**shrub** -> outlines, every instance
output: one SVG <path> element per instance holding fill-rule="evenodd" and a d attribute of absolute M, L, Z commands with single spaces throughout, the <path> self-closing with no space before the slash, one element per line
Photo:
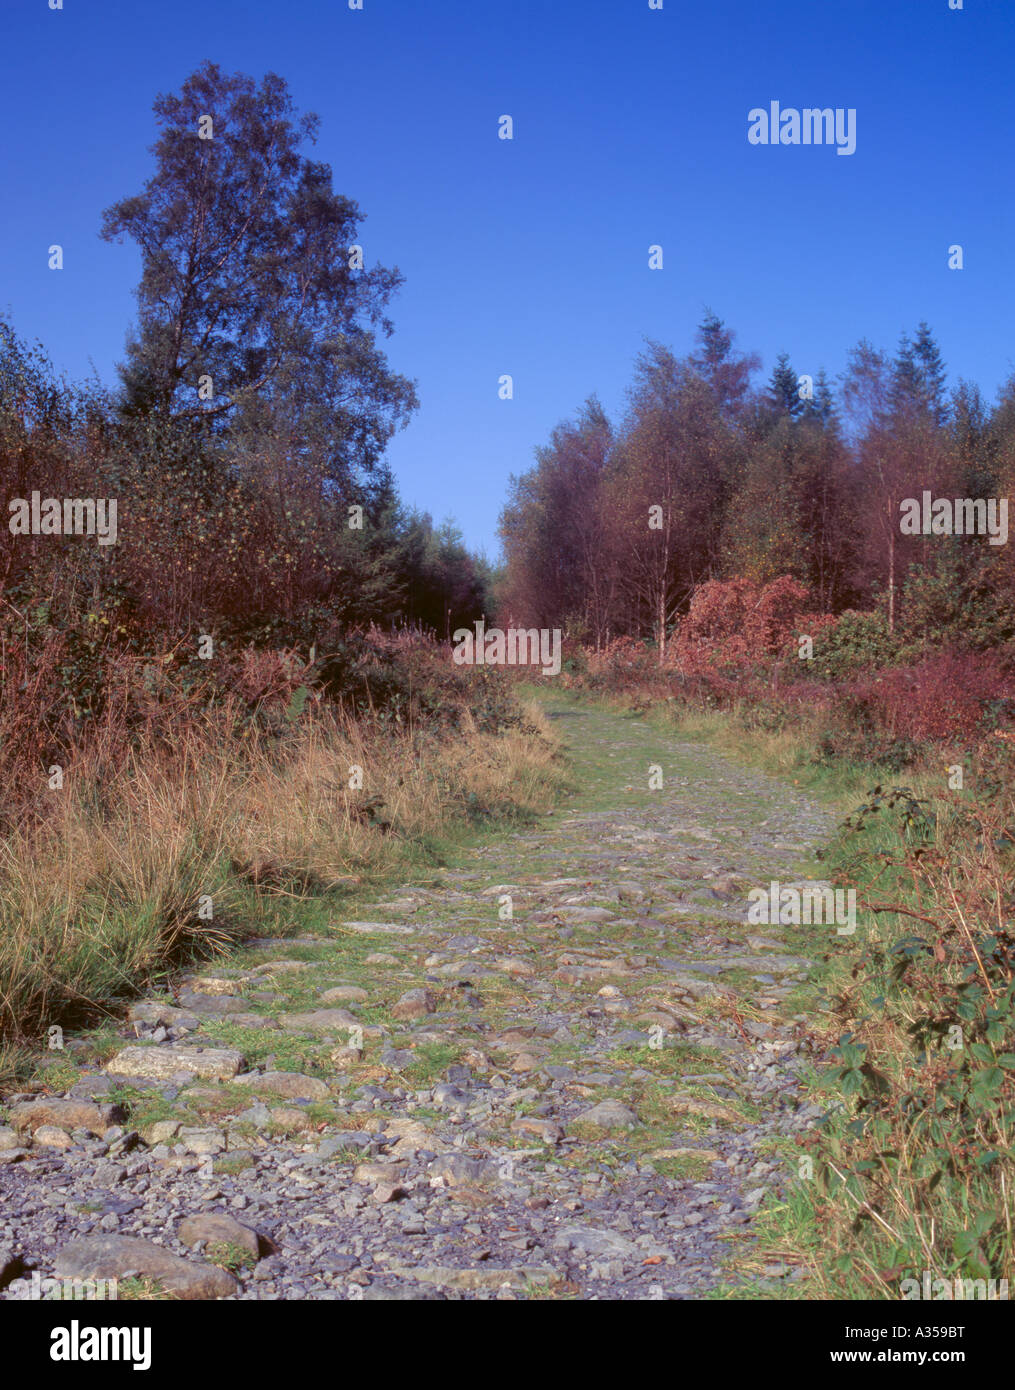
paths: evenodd
<path fill-rule="evenodd" d="M 834 1279 L 843 1281 L 844 1296 L 857 1296 L 855 1279 L 884 1296 L 898 1298 L 901 1278 L 921 1279 L 924 1269 L 947 1281 L 1015 1278 L 1011 1237 L 1015 1142 L 1015 962 L 1011 884 L 1015 861 L 1015 805 L 1009 785 L 976 803 L 951 798 L 946 821 L 928 814 L 906 789 L 876 793 L 851 821 L 842 852 L 859 885 L 858 899 L 874 919 L 866 948 L 852 966 L 851 980 L 833 1002 L 842 1031 L 822 1083 L 832 1101 L 822 1129 L 806 1142 L 816 1153 L 815 1183 L 804 1184 L 802 1196 L 814 1205 Z"/>
<path fill-rule="evenodd" d="M 961 746 L 971 741 L 980 731 L 987 703 L 992 700 L 996 711 L 998 697 L 1006 694 L 1007 679 L 998 660 L 987 654 L 976 655 L 948 652 L 927 659 L 912 667 L 890 669 L 857 685 L 856 690 L 860 701 L 867 707 L 871 721 L 883 736 L 920 743 L 945 742 Z"/>
<path fill-rule="evenodd" d="M 683 669 L 700 669 L 703 664 L 725 669 L 742 670 L 756 668 L 773 657 L 797 653 L 797 637 L 803 633 L 813 636 L 835 620 L 811 611 L 809 592 L 805 585 L 787 575 L 763 585 L 744 579 L 712 581 L 701 586 L 694 595 L 671 652 L 671 662 Z"/>
<path fill-rule="evenodd" d="M 812 663 L 814 674 L 817 678 L 839 681 L 865 670 L 879 669 L 892 665 L 899 653 L 900 641 L 889 629 L 887 617 L 879 612 L 863 613 L 848 609 L 832 624 L 827 625 L 816 637 Z"/>

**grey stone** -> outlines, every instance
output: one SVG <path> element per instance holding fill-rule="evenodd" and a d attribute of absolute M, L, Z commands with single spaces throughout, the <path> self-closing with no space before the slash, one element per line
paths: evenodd
<path fill-rule="evenodd" d="M 569 1224 L 557 1231 L 552 1241 L 552 1247 L 559 1250 L 572 1251 L 585 1256 L 610 1258 L 628 1261 L 641 1252 L 634 1241 L 613 1231 L 596 1228 L 582 1224 Z"/>
<path fill-rule="evenodd" d="M 413 1062 L 414 1053 L 409 1049 L 399 1049 L 388 1047 L 381 1052 L 380 1060 L 382 1064 L 397 1070 L 402 1070 Z"/>
<path fill-rule="evenodd" d="M 468 1108 L 473 1098 L 468 1094 L 455 1085 L 445 1082 L 440 1082 L 433 1089 L 433 1103 L 440 1108 L 463 1112 Z"/>
<path fill-rule="evenodd" d="M 605 1100 L 576 1116 L 578 1121 L 603 1129 L 624 1128 L 638 1123 L 638 1117 L 630 1108 L 615 1100 Z"/>
<path fill-rule="evenodd" d="M 238 1075 L 234 1078 L 235 1084 L 245 1086 L 258 1093 L 262 1093 L 289 1099 L 323 1100 L 329 1098 L 331 1093 L 327 1084 L 321 1079 L 294 1072 L 268 1071 L 263 1073 L 252 1072 Z"/>
<path fill-rule="evenodd" d="M 496 1162 L 475 1158 L 459 1153 L 447 1153 L 439 1155 L 429 1165 L 427 1171 L 430 1179 L 440 1179 L 447 1187 L 455 1187 L 467 1184 L 481 1185 L 499 1179 L 500 1169 Z"/>
<path fill-rule="evenodd" d="M 414 988 L 405 992 L 394 1005 L 391 1010 L 392 1016 L 399 1019 L 413 1019 L 434 1012 L 437 1002 L 436 995 L 432 992 L 423 988 Z"/>
<path fill-rule="evenodd" d="M 205 1263 L 192 1263 L 147 1240 L 134 1237 L 107 1235 L 76 1240 L 65 1246 L 58 1254 L 55 1267 L 57 1277 L 81 1279 L 123 1279 L 133 1274 L 156 1280 L 164 1289 L 182 1299 L 214 1299 L 228 1297 L 238 1291 L 238 1282 L 226 1271 Z"/>
<path fill-rule="evenodd" d="M 190 1216 L 181 1221 L 177 1229 L 177 1236 L 183 1244 L 192 1247 L 203 1241 L 209 1244 L 227 1244 L 237 1246 L 256 1258 L 260 1252 L 260 1241 L 257 1233 L 225 1213 L 208 1212 Z"/>
<path fill-rule="evenodd" d="M 56 1127 L 66 1130 L 81 1129 L 98 1136 L 124 1117 L 123 1108 L 112 1104 L 97 1104 L 82 1100 L 46 1098 L 15 1105 L 9 1114 L 14 1128 L 20 1132 L 36 1132 L 41 1126 Z"/>
<path fill-rule="evenodd" d="M 342 929 L 360 934 L 407 935 L 411 935 L 416 929 L 412 926 L 400 923 L 380 922 L 350 921 L 339 924 Z"/>
<path fill-rule="evenodd" d="M 235 1076 L 243 1064 L 242 1054 L 235 1049 L 217 1048 L 127 1047 L 109 1061 L 104 1069 L 111 1075 L 170 1079 L 178 1075 L 189 1074 L 210 1080 L 228 1080 Z"/>
<path fill-rule="evenodd" d="M 339 1131 L 323 1139 L 314 1157 L 329 1158 L 335 1154 L 348 1149 L 365 1149 L 370 1147 L 370 1137 L 361 1130 Z"/>
<path fill-rule="evenodd" d="M 196 1029 L 201 1021 L 195 1012 L 181 1009 L 167 1003 L 155 1001 L 142 1001 L 131 1006 L 127 1017 L 132 1021 L 142 1022 L 154 1026 L 160 1025 L 177 1028 Z"/>

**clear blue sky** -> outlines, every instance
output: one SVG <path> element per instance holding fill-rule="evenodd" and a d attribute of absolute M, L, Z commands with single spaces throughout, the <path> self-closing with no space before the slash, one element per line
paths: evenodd
<path fill-rule="evenodd" d="M 43 341 L 59 370 L 112 383 L 133 309 L 138 253 L 98 239 L 101 210 L 140 187 L 150 172 L 154 95 L 177 87 L 204 58 L 258 76 L 271 69 L 286 77 L 298 105 L 323 119 L 316 155 L 332 164 L 337 188 L 361 204 L 366 261 L 399 265 L 407 280 L 393 307 L 396 331 L 387 348 L 394 367 L 418 380 L 422 409 L 389 450 L 403 496 L 439 517 L 454 515 L 472 545 L 497 553 L 496 526 L 509 474 L 530 467 L 534 448 L 593 391 L 616 414 L 645 335 L 686 353 L 707 304 L 736 330 L 741 347 L 761 353 L 765 375 L 782 349 L 799 372 L 841 372 L 848 347 L 864 336 L 887 348 L 925 317 L 936 332 L 951 378 L 974 378 L 990 398 L 1015 367 L 1015 314 L 1012 149 L 1015 132 L 1015 0 L 967 0 L 961 12 L 938 0 L 669 0 L 656 12 L 643 0 L 366 0 L 360 13 L 341 0 L 69 0 L 56 12 L 43 0 L 0 0 L 4 61 L 0 308 L 23 336 Z M 784 106 L 856 107 L 857 153 L 846 158 L 830 148 L 756 147 L 747 143 L 747 111 L 776 99 Z M 948 271 L 947 246 L 964 246 L 966 269 Z M 66 269 L 48 271 L 46 249 L 63 244 Z M 514 376 L 514 401 L 497 399 L 500 374 Z M 514 117 L 514 142 L 496 138 L 500 115 Z M 664 270 L 648 270 L 648 246 L 664 246 Z"/>

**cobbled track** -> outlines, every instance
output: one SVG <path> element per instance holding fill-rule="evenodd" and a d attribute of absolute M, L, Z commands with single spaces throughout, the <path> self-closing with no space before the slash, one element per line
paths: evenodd
<path fill-rule="evenodd" d="M 257 1299 L 546 1298 L 696 1299 L 716 1287 L 732 1243 L 748 1239 L 754 1212 L 784 1175 L 763 1140 L 804 1129 L 819 1113 L 798 1096 L 801 1021 L 788 1016 L 785 1001 L 809 966 L 772 928 L 746 924 L 747 888 L 802 878 L 832 827 L 828 816 L 794 788 L 732 764 L 707 747 L 677 743 L 638 719 L 556 701 L 546 706 L 569 745 L 576 791 L 535 829 L 499 832 L 442 869 L 334 925 L 328 937 L 263 942 L 182 982 L 176 996 L 135 1005 L 118 1055 L 53 1097 L 7 1097 L 0 1158 L 0 1299 L 25 1296 L 25 1276 L 154 1273 L 180 1297 Z M 210 1268 L 202 1239 L 251 1248 L 234 1281 Z M 129 1118 L 101 1108 L 122 1097 L 131 1086 Z M 649 791 L 650 765 L 662 768 L 663 787 Z"/>

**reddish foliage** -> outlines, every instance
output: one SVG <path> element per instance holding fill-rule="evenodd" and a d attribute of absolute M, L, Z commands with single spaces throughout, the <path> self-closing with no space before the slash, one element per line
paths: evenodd
<path fill-rule="evenodd" d="M 741 668 L 753 666 L 769 657 L 795 653 L 798 636 L 804 633 L 811 636 L 835 622 L 832 616 L 817 614 L 810 609 L 811 597 L 806 586 L 787 575 L 763 585 L 741 578 L 725 581 L 710 581 L 697 590 L 670 654 L 672 663 L 689 672 L 707 665 Z"/>
<path fill-rule="evenodd" d="M 620 636 L 610 640 L 598 651 L 587 650 L 587 665 L 589 672 L 595 675 L 607 675 L 613 673 L 641 673 L 651 668 L 656 659 L 642 640 L 631 636 Z"/>
<path fill-rule="evenodd" d="M 950 652 L 929 658 L 914 666 L 890 669 L 853 686 L 853 694 L 868 717 L 877 727 L 893 737 L 915 741 L 968 741 L 979 731 L 985 702 L 1011 692 L 1012 682 L 1006 678 L 999 659 L 991 654 L 970 655 Z"/>
<path fill-rule="evenodd" d="M 577 670 L 568 682 L 649 702 L 666 699 L 705 709 L 732 708 L 746 728 L 773 731 L 819 717 L 821 754 L 875 761 L 910 760 L 920 746 L 940 745 L 1002 749 L 1015 745 L 1015 676 L 1011 654 L 949 651 L 907 666 L 888 667 L 857 679 L 833 681 L 808 679 L 808 662 L 795 660 L 799 635 L 815 636 L 838 620 L 806 610 L 807 590 L 789 578 L 763 587 L 742 579 L 705 585 L 696 595 L 691 611 L 668 649 L 666 666 L 659 668 L 655 650 L 626 637 L 613 641 L 600 653 L 584 652 L 586 670 Z"/>

